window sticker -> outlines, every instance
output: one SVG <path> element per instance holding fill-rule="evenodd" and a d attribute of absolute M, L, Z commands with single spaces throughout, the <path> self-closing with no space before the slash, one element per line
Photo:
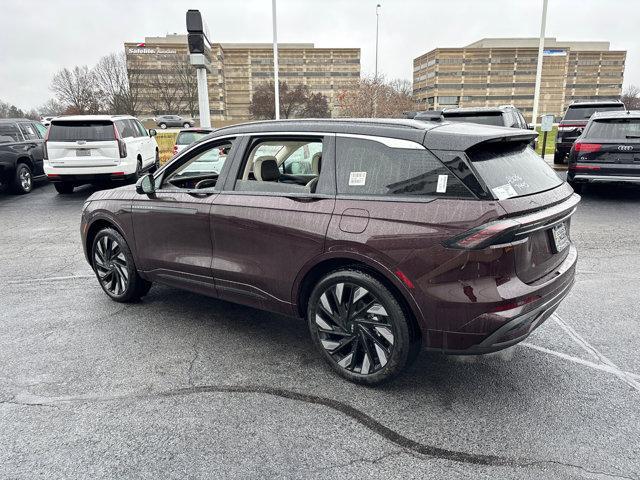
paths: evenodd
<path fill-rule="evenodd" d="M 437 193 L 446 193 L 447 187 L 448 175 L 438 175 L 438 180 L 436 190 Z"/>
<path fill-rule="evenodd" d="M 510 183 L 504 185 L 493 188 L 492 191 L 498 199 L 498 200 L 502 200 L 513 197 L 519 195 Z"/>
<path fill-rule="evenodd" d="M 366 178 L 367 172 L 350 172 L 349 182 L 349 186 L 364 186 L 366 182 Z"/>

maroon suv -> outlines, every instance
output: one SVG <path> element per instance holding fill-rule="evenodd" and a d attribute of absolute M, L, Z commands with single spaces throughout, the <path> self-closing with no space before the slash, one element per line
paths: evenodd
<path fill-rule="evenodd" d="M 458 123 L 381 120 L 311 120 L 258 122 L 224 128 L 187 148 L 159 171 L 142 177 L 135 186 L 93 193 L 84 206 L 81 227 L 85 254 L 106 294 L 122 303 L 144 296 L 156 282 L 279 313 L 307 319 L 311 335 L 321 354 L 336 371 L 352 381 L 373 384 L 389 378 L 403 370 L 422 347 L 432 350 L 474 354 L 499 350 L 523 340 L 553 312 L 573 285 L 577 253 L 569 238 L 570 219 L 580 199 L 528 145 L 535 134 L 525 130 Z"/>

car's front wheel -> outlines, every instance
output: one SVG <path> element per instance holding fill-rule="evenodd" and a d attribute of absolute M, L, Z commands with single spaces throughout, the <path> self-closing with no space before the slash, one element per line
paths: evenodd
<path fill-rule="evenodd" d="M 310 295 L 307 313 L 308 326 L 314 342 L 324 358 L 337 373 L 353 382 L 371 385 L 387 381 L 402 372 L 418 353 L 419 345 L 417 331 L 391 291 L 375 278 L 358 270 L 341 270 L 329 274 L 320 280 Z"/>
<path fill-rule="evenodd" d="M 153 284 L 139 276 L 137 271 L 132 254 L 124 238 L 115 230 L 111 228 L 106 228 L 98 232 L 93 241 L 91 251 L 92 265 L 97 278 L 103 290 L 109 297 L 118 302 L 129 302 L 137 300 L 147 294 Z"/>

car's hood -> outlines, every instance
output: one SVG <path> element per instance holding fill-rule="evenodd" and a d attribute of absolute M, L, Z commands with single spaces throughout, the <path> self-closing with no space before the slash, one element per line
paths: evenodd
<path fill-rule="evenodd" d="M 87 202 L 90 202 L 102 200 L 130 200 L 138 195 L 136 191 L 135 185 L 126 185 L 117 188 L 97 191 L 92 194 L 87 200 Z"/>

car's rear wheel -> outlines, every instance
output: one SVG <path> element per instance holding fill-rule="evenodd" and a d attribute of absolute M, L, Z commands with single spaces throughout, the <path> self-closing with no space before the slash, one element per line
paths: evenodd
<path fill-rule="evenodd" d="M 140 277 L 135 266 L 132 254 L 126 242 L 119 232 L 111 228 L 105 228 L 96 235 L 92 244 L 91 255 L 92 265 L 97 278 L 103 290 L 109 297 L 118 302 L 128 302 L 137 300 L 147 294 L 152 285 L 150 282 Z"/>
<path fill-rule="evenodd" d="M 186 121 L 183 125 L 184 128 L 190 128 L 191 126 L 191 124 L 187 122 Z"/>
<path fill-rule="evenodd" d="M 353 382 L 372 385 L 386 381 L 398 375 L 415 357 L 419 349 L 418 337 L 410 319 L 390 290 L 372 276 L 356 270 L 340 270 L 332 273 L 321 279 L 310 295 L 307 312 L 307 318 L 310 332 L 316 346 L 329 364 L 337 373 Z"/>
<path fill-rule="evenodd" d="M 74 187 L 74 185 L 70 183 L 66 182 L 56 182 L 55 184 L 54 182 L 54 187 L 59 194 L 69 194 L 73 193 Z"/>
<path fill-rule="evenodd" d="M 564 164 L 565 154 L 564 152 L 556 151 L 555 150 L 554 157 L 554 164 Z"/>
<path fill-rule="evenodd" d="M 579 194 L 583 192 L 584 184 L 585 183 L 577 183 L 572 181 L 568 181 L 569 185 L 572 187 L 575 192 Z"/>
<path fill-rule="evenodd" d="M 167 128 L 167 124 L 165 123 L 160 123 L 159 126 L 161 129 L 165 129 Z"/>
<path fill-rule="evenodd" d="M 135 175 L 136 179 L 139 179 L 142 175 L 142 161 L 139 157 L 137 160 L 136 167 Z"/>
<path fill-rule="evenodd" d="M 156 150 L 155 155 L 155 160 L 154 164 L 150 170 L 150 173 L 155 173 L 160 167 L 160 159 L 159 152 L 160 151 Z"/>
<path fill-rule="evenodd" d="M 16 168 L 15 175 L 11 185 L 13 193 L 20 194 L 25 194 L 31 192 L 33 185 L 33 177 L 32 172 L 28 165 L 23 163 L 19 163 Z"/>

